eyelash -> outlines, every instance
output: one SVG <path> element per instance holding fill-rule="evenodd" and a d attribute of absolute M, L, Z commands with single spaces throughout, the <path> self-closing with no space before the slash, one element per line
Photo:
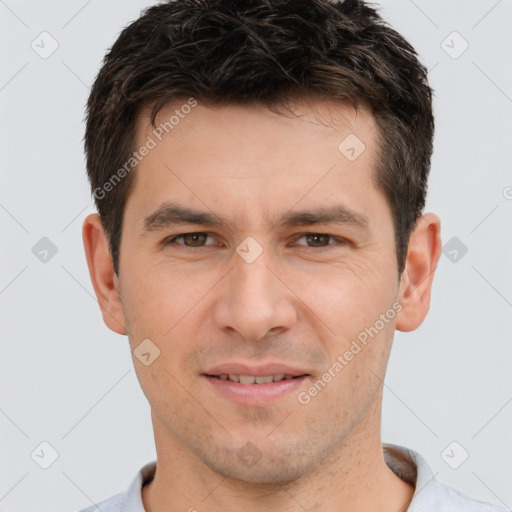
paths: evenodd
<path fill-rule="evenodd" d="M 299 240 L 304 237 L 311 236 L 315 236 L 327 237 L 331 240 L 335 240 L 337 243 L 330 243 L 325 246 L 321 246 L 317 247 L 300 244 L 298 245 L 301 247 L 320 250 L 341 245 L 345 245 L 349 243 L 348 240 L 341 238 L 326 233 L 308 232 L 306 233 L 302 233 L 299 237 L 295 239 L 295 242 Z M 176 240 L 183 237 L 187 235 L 206 235 L 212 238 L 210 234 L 206 232 L 186 232 L 188 233 L 183 233 L 169 237 L 163 241 L 163 245 L 170 245 L 174 243 L 177 243 Z M 205 247 L 209 247 L 206 245 L 196 247 L 192 246 L 188 246 L 182 243 L 177 244 L 181 246 L 186 250 L 202 249 Z"/>

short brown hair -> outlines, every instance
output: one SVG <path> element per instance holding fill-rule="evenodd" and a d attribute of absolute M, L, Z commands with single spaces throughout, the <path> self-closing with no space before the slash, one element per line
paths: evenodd
<path fill-rule="evenodd" d="M 140 18 L 125 28 L 106 56 L 88 99 L 85 144 L 87 171 L 99 213 L 108 238 L 115 271 L 119 276 L 119 253 L 125 204 L 133 182 L 133 173 L 116 174 L 134 154 L 135 118 L 143 108 L 151 108 L 153 125 L 160 109 L 172 99 L 190 97 L 223 106 L 232 103 L 259 103 L 267 106 L 283 103 L 292 97 L 318 96 L 369 107 L 376 120 L 379 133 L 379 160 L 373 178 L 388 200 L 394 220 L 396 253 L 399 275 L 403 271 L 410 234 L 424 207 L 433 141 L 432 91 L 428 84 L 426 68 L 420 63 L 413 47 L 381 18 L 377 10 L 361 0 L 171 0 L 145 10 Z"/>

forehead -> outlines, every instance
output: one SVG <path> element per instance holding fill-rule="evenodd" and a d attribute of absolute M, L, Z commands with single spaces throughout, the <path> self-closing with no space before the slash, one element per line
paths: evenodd
<path fill-rule="evenodd" d="M 245 221 L 252 215 L 267 219 L 292 208 L 300 202 L 301 211 L 329 204 L 342 204 L 355 211 L 355 196 L 373 187 L 372 173 L 375 163 L 377 130 L 374 118 L 368 110 L 333 101 L 305 100 L 279 107 L 279 114 L 262 105 L 205 105 L 187 97 L 165 105 L 160 111 L 152 126 L 148 110 L 141 112 L 136 123 L 136 148 L 151 146 L 145 157 L 138 163 L 135 174 L 135 185 L 130 194 L 143 199 L 144 214 L 167 202 L 199 205 L 204 212 L 207 207 L 220 215 L 225 211 L 231 215 L 235 209 L 239 218 Z"/>
<path fill-rule="evenodd" d="M 138 114 L 135 129 L 138 142 L 142 142 L 141 137 L 153 134 L 159 139 L 168 135 L 178 136 L 183 135 L 193 126 L 207 128 L 213 123 L 232 123 L 249 125 L 256 118 L 258 123 L 254 128 L 263 131 L 265 126 L 272 124 L 277 128 L 280 126 L 288 129 L 294 125 L 294 133 L 300 129 L 312 132 L 315 126 L 319 127 L 323 126 L 326 130 L 333 130 L 365 133 L 368 131 L 373 132 L 377 126 L 371 111 L 364 105 L 355 106 L 345 101 L 313 97 L 282 100 L 271 107 L 265 104 L 256 102 L 244 103 L 239 102 L 221 105 L 210 101 L 198 100 L 192 97 L 181 97 L 167 103 L 158 111 L 153 126 L 150 122 L 152 106 L 141 109 Z"/>
<path fill-rule="evenodd" d="M 204 104 L 192 98 L 180 98 L 165 105 L 157 114 L 153 125 L 150 121 L 150 109 L 139 112 L 135 126 L 135 150 L 151 144 L 151 149 L 137 167 L 146 168 L 160 160 L 175 168 L 185 159 L 187 164 L 187 172 L 203 170 L 215 177 L 228 170 L 233 170 L 239 173 L 275 173 L 275 167 L 287 163 L 289 169 L 295 173 L 313 173 L 322 167 L 328 168 L 335 163 L 341 168 L 373 167 L 378 133 L 376 120 L 368 109 L 333 100 L 301 99 L 276 106 L 278 113 L 261 104 L 230 104 L 226 105 Z"/>

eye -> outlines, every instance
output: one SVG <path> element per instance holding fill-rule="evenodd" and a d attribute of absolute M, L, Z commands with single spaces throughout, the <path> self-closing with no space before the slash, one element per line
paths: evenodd
<path fill-rule="evenodd" d="M 332 235 L 320 233 L 305 233 L 295 240 L 296 245 L 319 249 L 331 246 L 342 245 L 348 243 L 346 240 L 332 236 Z M 211 241 L 215 240 L 205 232 L 192 232 L 190 233 L 184 233 L 167 238 L 164 242 L 164 245 L 177 244 L 189 248 L 199 248 L 211 245 L 215 245 L 215 243 L 206 243 L 208 237 Z M 305 239 L 305 243 L 300 243 L 299 241 Z"/>
<path fill-rule="evenodd" d="M 191 233 L 185 233 L 177 235 L 167 239 L 165 242 L 165 245 L 170 244 L 175 242 L 186 247 L 202 247 L 205 245 L 214 245 L 212 244 L 205 244 L 206 239 L 209 238 L 213 239 L 209 237 L 208 233 L 200 232 L 195 232 Z M 183 239 L 183 243 L 177 242 L 179 239 Z"/>
<path fill-rule="evenodd" d="M 335 240 L 342 244 L 346 243 L 346 241 L 342 239 L 333 237 L 332 235 L 319 233 L 307 233 L 300 236 L 297 240 L 306 239 L 306 244 L 300 243 L 296 244 L 314 248 L 321 248 L 326 247 L 332 245 L 336 245 L 336 243 L 329 243 L 329 240 Z"/>

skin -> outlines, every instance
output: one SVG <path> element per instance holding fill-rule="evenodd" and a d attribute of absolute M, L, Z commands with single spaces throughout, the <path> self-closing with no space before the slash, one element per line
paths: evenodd
<path fill-rule="evenodd" d="M 382 393 L 384 376 L 395 330 L 416 330 L 428 313 L 433 276 L 441 252 L 440 219 L 432 213 L 422 215 L 412 233 L 404 272 L 398 276 L 392 216 L 385 196 L 372 182 L 371 171 L 376 165 L 377 128 L 370 112 L 329 101 L 294 101 L 294 115 L 279 115 L 259 106 L 225 106 L 211 109 L 199 103 L 137 166 L 133 188 L 126 204 L 120 254 L 120 278 L 115 275 L 105 234 L 97 214 L 88 215 L 83 226 L 83 238 L 91 278 L 106 325 L 118 334 L 127 334 L 132 351 L 147 337 L 160 349 L 160 356 L 147 367 L 133 356 L 137 377 L 151 406 L 158 462 L 155 480 L 142 489 L 144 506 L 150 512 L 177 510 L 312 511 L 405 511 L 415 490 L 386 467 L 380 439 Z M 251 365 L 278 361 L 299 368 L 310 375 L 299 389 L 263 406 L 237 404 L 219 393 L 202 374 L 210 367 L 231 361 Z M 172 226 L 148 232 L 143 230 L 143 220 L 168 200 L 228 218 L 229 226 L 212 228 L 199 225 Z M 277 222 L 287 211 L 307 210 L 340 202 L 368 218 L 368 230 L 347 224 L 283 227 Z M 402 310 L 307 404 L 299 403 L 298 392 L 308 390 L 363 331 L 399 302 Z M 355 161 L 349 161 L 337 148 L 349 133 L 357 134 L 367 148 Z M 261 255 L 250 265 L 236 253 L 237 246 L 249 235 L 264 249 Z M 143 145 L 152 129 L 146 112 L 142 112 L 136 127 L 136 147 Z M 237 454 L 249 441 L 262 457 L 251 467 Z M 207 232 L 196 247 L 186 247 L 184 238 L 163 244 L 174 235 Z M 165 121 L 181 103 L 173 103 L 162 109 L 155 124 Z M 334 237 L 311 240 L 307 233 L 327 234 Z"/>

